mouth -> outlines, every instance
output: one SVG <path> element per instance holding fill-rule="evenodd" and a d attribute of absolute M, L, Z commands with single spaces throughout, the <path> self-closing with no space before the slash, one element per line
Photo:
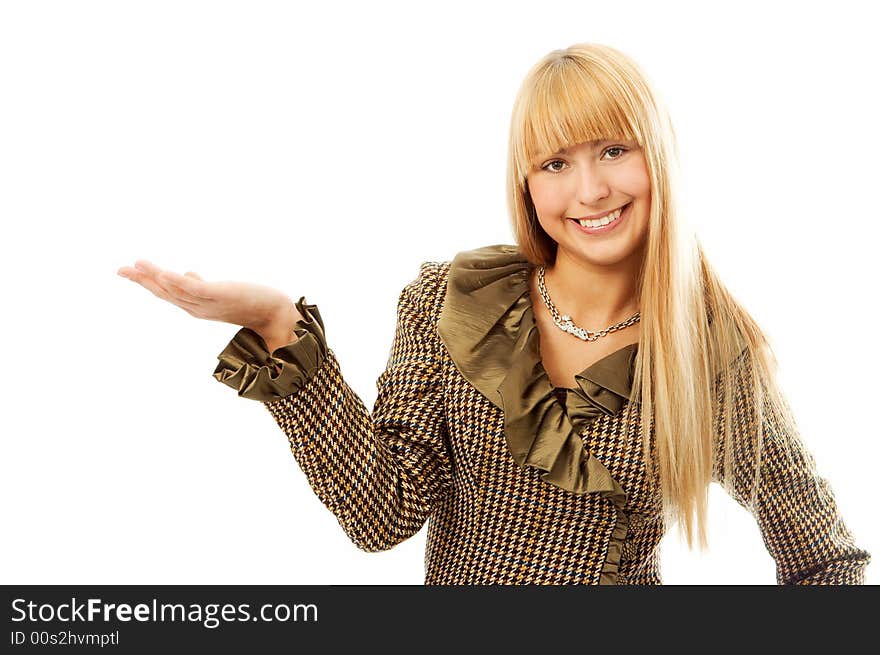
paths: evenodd
<path fill-rule="evenodd" d="M 617 209 L 600 219 L 590 220 L 567 218 L 579 231 L 589 234 L 597 234 L 606 233 L 614 229 L 628 216 L 632 201 Z"/>

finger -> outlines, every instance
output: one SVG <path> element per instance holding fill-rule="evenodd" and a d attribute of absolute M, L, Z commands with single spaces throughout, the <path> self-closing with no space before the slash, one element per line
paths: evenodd
<path fill-rule="evenodd" d="M 164 286 L 160 284 L 152 277 L 139 270 L 135 270 L 130 274 L 129 278 L 142 286 L 159 298 L 188 310 L 197 310 L 200 304 L 186 300 L 170 292 Z"/>
<path fill-rule="evenodd" d="M 163 271 L 159 279 L 163 284 L 166 283 L 170 284 L 181 290 L 187 297 L 195 301 L 202 300 L 210 300 L 214 299 L 208 290 L 208 285 L 200 278 L 196 279 L 187 275 L 180 275 L 171 271 Z"/>
<path fill-rule="evenodd" d="M 165 271 L 148 260 L 140 259 L 135 262 L 135 270 L 138 271 L 140 277 L 143 278 L 147 277 L 152 279 L 154 286 L 158 285 L 164 289 L 169 295 L 171 292 L 167 285 L 160 280 L 160 276 Z"/>
<path fill-rule="evenodd" d="M 185 277 L 169 271 L 164 271 L 157 277 L 157 282 L 170 293 L 192 303 L 198 303 L 206 301 L 209 298 L 194 295 L 189 290 L 195 282 Z"/>
<path fill-rule="evenodd" d="M 204 280 L 198 274 L 192 271 L 187 271 L 184 275 L 192 277 L 198 280 Z"/>
<path fill-rule="evenodd" d="M 182 297 L 173 291 L 149 278 L 145 278 L 141 283 L 158 297 L 170 303 L 178 306 L 189 311 L 200 311 L 201 303 L 194 302 Z"/>
<path fill-rule="evenodd" d="M 204 284 L 179 275 L 171 271 L 165 271 L 148 260 L 143 259 L 135 261 L 135 269 L 152 277 L 158 285 L 162 287 L 168 295 L 174 296 L 181 300 L 191 304 L 197 304 L 201 301 L 213 299 L 205 291 Z"/>
<path fill-rule="evenodd" d="M 138 270 L 153 276 L 157 277 L 163 270 L 148 260 L 140 259 L 135 262 L 135 268 Z"/>

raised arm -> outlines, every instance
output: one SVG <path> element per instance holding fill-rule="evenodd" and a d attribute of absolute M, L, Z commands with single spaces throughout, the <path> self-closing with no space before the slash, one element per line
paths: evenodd
<path fill-rule="evenodd" d="M 287 436 L 295 458 L 321 502 L 333 512 L 346 534 L 361 550 L 386 551 L 419 531 L 438 502 L 452 490 L 452 467 L 448 452 L 439 364 L 440 343 L 436 331 L 435 307 L 440 281 L 438 263 L 422 263 L 419 276 L 401 291 L 397 311 L 397 325 L 387 367 L 377 381 L 378 394 L 372 414 L 343 378 L 340 365 L 326 341 L 323 322 L 316 305 L 306 304 L 303 296 L 296 307 L 305 319 L 297 322 L 294 330 L 298 339 L 269 353 L 261 335 L 243 327 L 219 356 L 214 378 L 236 389 L 240 396 L 261 401 Z"/>

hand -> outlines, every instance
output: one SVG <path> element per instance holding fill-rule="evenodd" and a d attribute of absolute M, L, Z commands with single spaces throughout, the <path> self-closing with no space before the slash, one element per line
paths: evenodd
<path fill-rule="evenodd" d="M 196 318 L 225 322 L 255 330 L 266 339 L 285 333 L 291 335 L 294 323 L 303 318 L 289 297 L 279 291 L 269 287 L 249 283 L 228 281 L 208 282 L 192 271 L 182 275 L 159 268 L 147 260 L 138 260 L 133 267 L 122 266 L 117 274 L 138 283 L 158 297 L 179 307 Z"/>

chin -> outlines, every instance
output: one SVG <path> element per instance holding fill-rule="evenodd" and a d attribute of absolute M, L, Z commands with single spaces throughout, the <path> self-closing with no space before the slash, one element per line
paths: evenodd
<path fill-rule="evenodd" d="M 635 256 L 640 254 L 641 250 L 635 243 L 625 245 L 608 243 L 609 244 L 593 244 L 592 247 L 581 244 L 559 243 L 559 248 L 565 250 L 569 257 L 579 260 L 594 266 L 615 266 L 631 260 Z"/>

